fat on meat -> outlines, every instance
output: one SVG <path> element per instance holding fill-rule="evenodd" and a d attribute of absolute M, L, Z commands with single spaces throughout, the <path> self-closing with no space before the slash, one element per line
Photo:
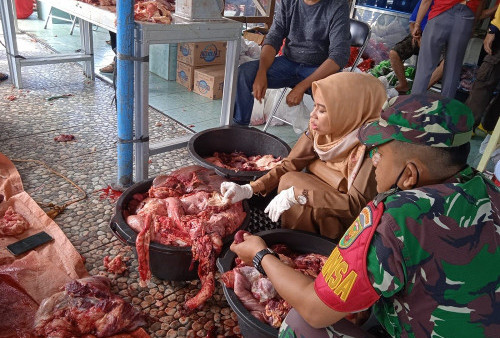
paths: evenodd
<path fill-rule="evenodd" d="M 90 334 L 99 337 L 107 337 L 122 332 L 130 332 L 147 323 L 144 315 L 110 291 L 110 280 L 101 276 L 93 276 L 72 281 L 66 284 L 63 291 L 57 293 L 50 297 L 43 300 L 35 316 L 34 333 L 40 336 L 57 337 L 79 337 Z"/>
<path fill-rule="evenodd" d="M 3 216 L 0 220 L 0 236 L 14 236 L 19 235 L 29 228 L 29 223 L 18 213 L 14 210 L 12 206 L 9 206 Z"/>
<path fill-rule="evenodd" d="M 196 296 L 186 301 L 185 309 L 190 311 L 202 306 L 206 300 L 212 296 L 215 288 L 215 261 L 221 251 L 223 243 L 223 238 L 233 233 L 242 223 L 246 215 L 240 202 L 232 204 L 224 200 L 220 194 L 220 184 L 225 181 L 211 170 L 197 166 L 190 166 L 178 170 L 169 175 L 163 175 L 155 178 L 146 198 L 141 194 L 133 198 L 134 202 L 127 208 L 127 212 L 131 213 L 135 210 L 138 214 L 129 214 L 126 219 L 131 228 L 138 232 L 136 245 L 141 286 L 146 286 L 151 274 L 149 266 L 149 242 L 153 241 L 164 245 L 185 246 L 191 246 L 193 262 L 198 262 L 198 272 L 201 282 L 201 289 Z"/>
<path fill-rule="evenodd" d="M 272 169 L 282 161 L 281 157 L 275 158 L 272 154 L 249 156 L 242 152 L 235 151 L 231 153 L 216 152 L 210 157 L 206 157 L 205 160 L 219 167 L 237 171 L 264 171 Z"/>
<path fill-rule="evenodd" d="M 273 286 L 271 282 L 268 278 L 263 277 L 252 283 L 252 287 L 251 290 L 254 297 L 262 303 L 266 303 L 267 302 L 271 299 L 277 296 L 277 293 Z"/>
<path fill-rule="evenodd" d="M 256 312 L 265 313 L 265 306 L 252 296 L 251 287 L 252 284 L 242 272 L 240 268 L 236 268 L 234 272 L 234 291 L 246 309 L 252 312 Z"/>

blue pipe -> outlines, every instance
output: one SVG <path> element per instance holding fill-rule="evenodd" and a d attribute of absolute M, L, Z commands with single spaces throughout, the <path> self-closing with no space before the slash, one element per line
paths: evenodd
<path fill-rule="evenodd" d="M 133 182 L 133 120 L 134 98 L 133 92 L 134 84 L 134 65 L 132 60 L 124 60 L 117 57 L 117 88 L 116 92 L 117 108 L 117 124 L 119 142 L 117 148 L 118 173 L 117 180 L 118 188 L 124 188 L 130 186 Z M 117 0 L 117 52 L 118 56 L 133 56 L 134 42 L 133 36 L 134 32 L 134 17 L 133 10 L 134 0 Z"/>

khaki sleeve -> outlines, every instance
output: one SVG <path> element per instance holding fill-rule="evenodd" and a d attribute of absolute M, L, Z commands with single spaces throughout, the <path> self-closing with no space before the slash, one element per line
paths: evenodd
<path fill-rule="evenodd" d="M 296 189 L 295 194 L 297 196 L 305 193 L 308 197 L 307 205 L 316 208 L 332 208 L 336 210 L 338 218 L 353 218 L 357 216 L 363 207 L 376 196 L 376 184 L 374 176 L 374 169 L 371 161 L 365 157 L 360 169 L 350 189 L 347 193 L 342 193 L 325 183 L 323 187 L 316 187 L 306 192 Z"/>
<path fill-rule="evenodd" d="M 258 193 L 265 195 L 273 190 L 278 186 L 280 178 L 287 172 L 303 170 L 308 164 L 318 158 L 314 150 L 312 137 L 308 132 L 304 132 L 301 136 L 290 152 L 289 156 L 284 159 L 281 164 L 272 169 L 268 173 L 257 180 L 250 183 L 254 193 Z"/>

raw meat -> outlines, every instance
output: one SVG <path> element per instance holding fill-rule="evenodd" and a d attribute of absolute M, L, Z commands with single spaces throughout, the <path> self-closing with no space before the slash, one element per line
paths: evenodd
<path fill-rule="evenodd" d="M 2 218 L 0 218 L 0 235 L 5 236 L 14 236 L 18 235 L 22 233 L 28 229 L 29 225 L 24 218 L 13 209 L 12 206 L 9 206 L 6 211 Z"/>
<path fill-rule="evenodd" d="M 75 136 L 74 135 L 66 134 L 61 134 L 61 135 L 54 137 L 54 141 L 59 142 L 66 142 L 75 140 Z"/>
<path fill-rule="evenodd" d="M 250 234 L 248 231 L 242 230 L 240 230 L 235 234 L 234 239 L 234 243 L 237 244 L 238 244 L 244 241 L 244 235 L 245 233 Z"/>
<path fill-rule="evenodd" d="M 135 0 L 134 11 L 134 19 L 137 21 L 143 21 L 157 23 L 170 24 L 172 20 L 171 14 L 175 11 L 175 0 Z M 116 12 L 116 0 L 77 0 L 79 1 L 97 6 L 104 7 L 112 12 Z"/>
<path fill-rule="evenodd" d="M 156 23 L 170 24 L 172 21 L 171 10 L 168 9 L 173 7 L 167 2 L 167 6 L 159 1 L 142 1 L 134 4 L 134 19 L 138 21 L 144 21 Z"/>
<path fill-rule="evenodd" d="M 38 305 L 13 278 L 6 274 L 0 274 L 0 337 L 30 337 L 29 333 L 30 333 L 38 306 Z"/>
<path fill-rule="evenodd" d="M 237 258 L 235 260 L 235 268 L 222 274 L 221 278 L 224 284 L 228 288 L 232 288 L 245 308 L 251 312 L 251 314 L 261 321 L 267 323 L 276 328 L 280 327 L 283 320 L 292 307 L 283 299 L 277 293 L 270 280 L 262 275 L 253 267 L 247 266 Z M 315 278 L 321 270 L 327 258 L 327 257 L 314 253 L 301 255 L 294 253 L 286 246 L 282 244 L 278 244 L 271 247 L 274 251 L 279 253 L 281 261 L 310 277 Z"/>
<path fill-rule="evenodd" d="M 147 196 L 136 193 L 127 208 L 127 224 L 138 233 L 136 241 L 136 246 L 139 265 L 140 285 L 145 287 L 151 276 L 149 265 L 149 242 L 153 241 L 164 245 L 183 246 L 191 246 L 193 264 L 198 261 L 198 272 L 201 282 L 201 289 L 196 296 L 186 301 L 184 309 L 191 311 L 203 305 L 206 300 L 212 296 L 215 288 L 215 261 L 221 250 L 223 243 L 223 238 L 233 233 L 242 223 L 247 214 L 243 210 L 242 203 L 230 204 L 222 198 L 219 192 L 221 183 L 226 181 L 211 170 L 196 166 L 189 166 L 176 171 L 169 175 L 159 176 L 155 178 Z"/>
<path fill-rule="evenodd" d="M 127 267 L 124 262 L 122 255 L 119 254 L 111 260 L 110 256 L 105 256 L 103 260 L 103 264 L 104 266 L 109 272 L 117 274 L 122 274 L 126 269 L 127 271 Z"/>
<path fill-rule="evenodd" d="M 271 155 L 263 155 L 247 156 L 242 152 L 238 152 L 229 153 L 215 152 L 213 156 L 205 158 L 205 160 L 217 166 L 232 170 L 239 171 L 264 171 L 272 169 L 282 161 L 281 157 L 276 158 Z"/>
<path fill-rule="evenodd" d="M 146 324 L 145 316 L 110 291 L 110 282 L 107 278 L 100 276 L 95 276 L 72 281 L 66 284 L 63 291 L 57 293 L 50 297 L 43 300 L 35 316 L 35 333 L 40 336 L 61 337 L 79 337 L 89 334 L 99 337 L 107 337 L 122 332 L 129 332 Z"/>

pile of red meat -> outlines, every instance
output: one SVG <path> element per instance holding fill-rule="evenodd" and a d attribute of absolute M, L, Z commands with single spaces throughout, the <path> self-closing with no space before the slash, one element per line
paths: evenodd
<path fill-rule="evenodd" d="M 152 186 L 146 194 L 135 194 L 130 202 L 125 216 L 128 225 L 138 233 L 136 243 L 141 286 L 145 286 L 151 275 L 149 264 L 149 245 L 151 240 L 165 245 L 186 246 L 191 246 L 193 262 L 198 261 L 198 272 L 202 285 L 198 294 L 185 303 L 186 310 L 192 310 L 203 305 L 206 300 L 212 296 L 215 288 L 215 262 L 221 250 L 224 237 L 233 233 L 243 222 L 246 216 L 241 202 L 231 204 L 220 195 L 220 186 L 225 180 L 211 170 L 198 166 L 190 166 L 178 170 L 169 175 L 159 176 L 154 179 Z"/>
<path fill-rule="evenodd" d="M 282 322 L 292 307 L 283 299 L 278 295 L 271 282 L 268 278 L 259 273 L 254 267 L 245 265 L 238 257 L 235 261 L 236 267 L 232 270 L 226 272 L 222 275 L 222 279 L 226 287 L 233 289 L 235 293 L 245 308 L 255 317 L 261 321 L 270 325 L 276 328 L 280 327 Z M 321 255 L 312 253 L 308 254 L 299 254 L 292 252 L 286 245 L 278 244 L 271 247 L 274 251 L 278 253 L 281 261 L 308 276 L 314 279 L 320 272 L 327 258 Z"/>
<path fill-rule="evenodd" d="M 219 167 L 237 171 L 264 171 L 272 169 L 282 161 L 281 157 L 276 158 L 272 155 L 262 155 L 248 156 L 241 152 L 236 151 L 231 153 L 215 152 L 212 157 L 205 158 L 205 160 Z"/>
<path fill-rule="evenodd" d="M 175 10 L 175 0 L 135 0 L 134 11 L 134 19 L 137 21 L 144 21 L 148 22 L 170 24 L 172 20 L 171 12 L 172 14 Z M 99 6 L 111 7 L 116 6 L 116 0 L 79 0 L 79 1 Z"/>
<path fill-rule="evenodd" d="M 100 276 L 95 276 L 72 281 L 66 284 L 63 291 L 57 293 L 43 300 L 35 316 L 34 332 L 39 336 L 56 337 L 82 337 L 90 334 L 100 337 L 107 337 L 122 332 L 130 332 L 146 324 L 144 315 L 110 291 L 110 282 L 107 278 Z"/>
<path fill-rule="evenodd" d="M 19 235 L 29 228 L 29 223 L 19 214 L 10 206 L 9 206 L 4 214 L 0 219 L 0 236 L 14 236 Z"/>

